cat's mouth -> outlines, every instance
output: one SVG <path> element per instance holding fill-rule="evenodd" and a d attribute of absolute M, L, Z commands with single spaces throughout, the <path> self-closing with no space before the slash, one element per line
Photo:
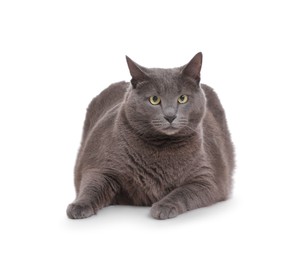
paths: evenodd
<path fill-rule="evenodd" d="M 167 135 L 173 135 L 177 133 L 181 130 L 184 125 L 180 123 L 174 122 L 171 123 L 154 120 L 152 123 L 153 127 L 158 131 Z"/>

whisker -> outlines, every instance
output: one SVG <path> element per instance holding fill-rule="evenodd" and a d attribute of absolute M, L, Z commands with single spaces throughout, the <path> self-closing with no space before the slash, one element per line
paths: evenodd
<path fill-rule="evenodd" d="M 193 131 L 199 135 L 200 135 L 200 132 L 198 132 L 187 125 L 184 126 L 186 127 Z"/>

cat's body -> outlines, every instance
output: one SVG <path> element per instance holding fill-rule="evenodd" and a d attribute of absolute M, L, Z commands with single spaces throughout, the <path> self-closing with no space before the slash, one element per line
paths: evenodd
<path fill-rule="evenodd" d="M 82 142 L 75 168 L 75 184 L 77 195 L 76 200 L 67 208 L 67 213 L 70 218 L 85 218 L 97 213 L 100 208 L 114 204 L 120 204 L 152 206 L 151 215 L 156 218 L 163 219 L 174 217 L 188 210 L 209 205 L 228 198 L 231 190 L 232 180 L 232 172 L 234 167 L 233 150 L 223 109 L 217 96 L 211 88 L 193 80 L 196 73 L 196 65 L 193 61 L 189 71 L 184 72 L 184 67 L 170 70 L 156 69 L 147 69 L 139 66 L 128 59 L 128 64 L 132 77 L 132 83 L 120 82 L 110 86 L 91 101 L 88 108 L 83 133 Z M 184 103 L 182 99 L 175 105 L 175 99 L 183 93 L 190 99 Z M 148 98 L 153 96 L 156 91 L 157 96 L 153 99 L 157 102 L 161 96 L 160 104 L 150 104 Z M 186 74 L 185 79 L 175 78 L 179 73 Z M 177 89 L 167 89 L 177 81 Z M 186 85 L 186 90 L 181 89 Z"/>

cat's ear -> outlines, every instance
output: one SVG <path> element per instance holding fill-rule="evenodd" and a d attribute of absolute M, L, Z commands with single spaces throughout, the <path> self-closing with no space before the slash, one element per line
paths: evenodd
<path fill-rule="evenodd" d="M 182 75 L 192 78 L 198 82 L 199 84 L 200 78 L 200 74 L 202 63 L 202 57 L 203 57 L 201 52 L 199 52 L 193 57 L 189 63 L 184 66 L 181 73 L 182 73 Z"/>
<path fill-rule="evenodd" d="M 138 82 L 144 81 L 148 79 L 148 77 L 144 71 L 143 72 L 144 68 L 136 63 L 127 56 L 126 55 L 126 59 L 130 73 L 132 77 L 131 82 L 133 87 L 135 88 Z"/>

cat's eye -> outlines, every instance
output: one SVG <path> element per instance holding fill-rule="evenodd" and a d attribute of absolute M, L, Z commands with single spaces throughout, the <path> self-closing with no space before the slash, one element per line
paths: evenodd
<path fill-rule="evenodd" d="M 158 96 L 151 96 L 149 99 L 149 100 L 152 105 L 156 105 L 160 104 L 161 100 Z"/>
<path fill-rule="evenodd" d="M 183 104 L 187 102 L 188 100 L 188 96 L 186 95 L 181 95 L 180 97 L 179 95 L 178 102 L 178 103 Z"/>

